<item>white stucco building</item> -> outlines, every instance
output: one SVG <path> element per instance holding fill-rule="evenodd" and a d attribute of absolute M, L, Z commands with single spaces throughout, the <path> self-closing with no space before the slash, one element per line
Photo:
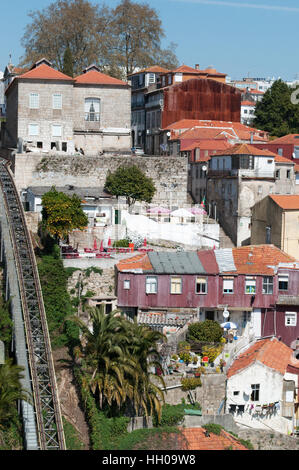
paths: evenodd
<path fill-rule="evenodd" d="M 226 413 L 232 413 L 237 424 L 246 426 L 251 428 L 271 430 L 287 434 L 293 433 L 298 423 L 298 394 L 299 362 L 296 358 L 293 350 L 274 337 L 259 340 L 243 352 L 233 363 L 227 372 Z"/>

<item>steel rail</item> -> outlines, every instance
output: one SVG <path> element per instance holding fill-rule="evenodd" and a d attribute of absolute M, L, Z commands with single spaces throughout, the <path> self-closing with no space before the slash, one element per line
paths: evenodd
<path fill-rule="evenodd" d="M 26 223 L 24 211 L 14 182 L 14 178 L 6 159 L 0 158 L 0 186 L 4 195 L 5 209 L 8 217 L 17 271 L 26 336 L 28 359 L 31 376 L 36 420 L 40 450 L 65 450 L 65 442 L 56 379 L 49 334 L 38 271 L 29 231 Z"/>

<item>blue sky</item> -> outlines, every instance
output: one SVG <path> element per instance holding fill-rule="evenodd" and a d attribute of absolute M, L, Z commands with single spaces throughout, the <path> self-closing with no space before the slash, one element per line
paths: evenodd
<path fill-rule="evenodd" d="M 299 4 L 298 0 L 228 0 L 136 0 L 140 3 L 147 3 L 152 7 L 156 9 L 162 21 L 166 35 L 162 45 L 167 46 L 170 42 L 174 42 L 178 45 L 176 52 L 180 62 L 192 66 L 198 63 L 202 69 L 212 64 L 219 71 L 227 74 L 233 78 L 240 78 L 247 76 L 271 77 L 289 79 L 299 78 L 298 41 Z M 1 11 L 0 44 L 0 70 L 4 71 L 11 52 L 13 64 L 17 64 L 23 53 L 21 42 L 25 27 L 29 20 L 27 14 L 29 10 L 43 9 L 50 4 L 52 0 L 11 0 L 3 5 Z M 105 0 L 112 8 L 118 4 L 118 0 Z"/>

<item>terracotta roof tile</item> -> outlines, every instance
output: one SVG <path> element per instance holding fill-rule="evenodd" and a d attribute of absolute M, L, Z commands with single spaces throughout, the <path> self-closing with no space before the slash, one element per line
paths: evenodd
<path fill-rule="evenodd" d="M 138 71 L 128 75 L 129 76 L 138 75 L 136 74 L 148 72 L 157 73 L 166 73 L 171 72 L 167 69 L 156 65 L 146 68 L 142 69 Z"/>
<path fill-rule="evenodd" d="M 56 80 L 66 80 L 73 81 L 72 77 L 69 76 L 43 63 L 43 64 L 37 66 L 17 77 L 17 79 L 35 79 Z"/>
<path fill-rule="evenodd" d="M 289 364 L 291 364 L 299 369 L 299 361 L 293 359 L 293 350 L 282 342 L 275 338 L 267 338 L 256 342 L 245 351 L 233 362 L 232 366 L 228 369 L 227 374 L 228 378 L 245 369 L 255 362 L 259 362 L 276 371 L 284 375 Z"/>
<path fill-rule="evenodd" d="M 117 85 L 128 86 L 128 84 L 127 83 L 123 81 L 102 73 L 98 71 L 94 70 L 91 70 L 78 76 L 74 79 L 76 84 L 85 84 L 106 85 Z"/>
<path fill-rule="evenodd" d="M 251 245 L 242 247 L 232 248 L 232 252 L 236 269 L 235 273 L 252 275 L 250 274 L 269 275 L 273 275 L 273 266 L 276 266 L 280 263 L 290 263 L 296 261 L 293 257 L 285 253 L 274 245 L 266 244 L 268 245 Z"/>
<path fill-rule="evenodd" d="M 299 195 L 269 195 L 270 198 L 280 207 L 285 210 L 299 210 Z"/>
<path fill-rule="evenodd" d="M 270 142 L 272 144 L 294 144 L 298 144 L 299 146 L 299 134 L 289 134 L 276 139 L 275 139 Z"/>
<path fill-rule="evenodd" d="M 261 150 L 251 145 L 244 143 L 239 143 L 232 146 L 228 149 L 224 151 L 217 152 L 215 155 L 217 156 L 234 155 L 250 155 L 275 157 L 278 155 L 266 149 Z"/>
<path fill-rule="evenodd" d="M 277 154 L 275 157 L 275 162 L 278 163 L 283 163 L 294 164 L 294 163 L 291 159 L 281 156 Z"/>
<path fill-rule="evenodd" d="M 209 433 L 209 437 L 206 437 L 205 432 L 207 431 L 203 428 L 182 428 L 181 431 L 188 450 L 227 450 L 232 448 L 234 450 L 247 450 L 247 448 L 243 445 L 233 436 L 227 432 L 222 429 L 220 435 Z"/>
<path fill-rule="evenodd" d="M 256 102 L 253 102 L 251 101 L 246 100 L 241 102 L 241 106 L 251 106 L 255 107 L 256 106 Z"/>
<path fill-rule="evenodd" d="M 129 258 L 121 260 L 119 262 L 116 266 L 119 271 L 127 271 L 140 270 L 144 270 L 148 271 L 153 270 L 153 268 L 151 264 L 148 256 L 146 253 L 142 253 L 132 257 L 133 258 Z"/>

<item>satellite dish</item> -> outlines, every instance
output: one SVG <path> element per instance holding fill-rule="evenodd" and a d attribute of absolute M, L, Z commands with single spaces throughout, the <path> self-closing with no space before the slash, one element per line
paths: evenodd
<path fill-rule="evenodd" d="M 171 136 L 171 132 L 167 132 L 167 137 L 170 137 Z"/>
<path fill-rule="evenodd" d="M 229 316 L 229 311 L 225 308 L 223 312 L 223 316 L 224 318 L 228 318 Z"/>
<path fill-rule="evenodd" d="M 202 170 L 205 171 L 207 170 L 207 166 L 205 165 L 203 165 Z"/>

